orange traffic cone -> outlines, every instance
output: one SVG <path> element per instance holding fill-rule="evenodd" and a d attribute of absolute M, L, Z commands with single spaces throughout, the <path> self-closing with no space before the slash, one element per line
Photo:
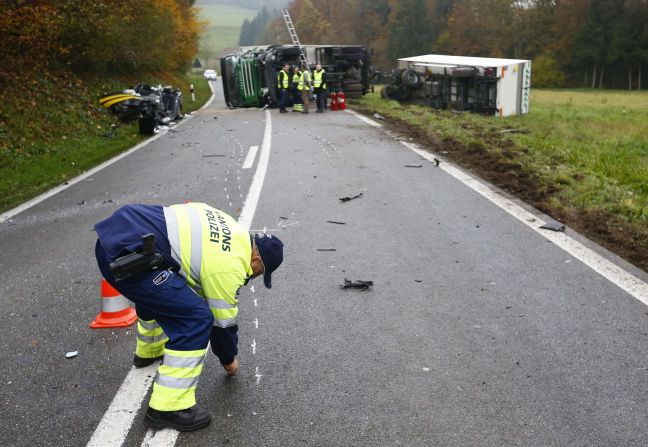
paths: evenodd
<path fill-rule="evenodd" d="M 126 327 L 132 325 L 137 319 L 137 315 L 134 309 L 129 306 L 128 300 L 109 284 L 106 280 L 102 278 L 101 295 L 101 311 L 89 326 L 92 328 L 105 328 Z"/>

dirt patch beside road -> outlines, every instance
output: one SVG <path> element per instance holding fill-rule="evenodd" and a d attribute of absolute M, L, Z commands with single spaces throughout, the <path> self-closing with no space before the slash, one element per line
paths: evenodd
<path fill-rule="evenodd" d="M 468 145 L 449 139 L 440 140 L 435 134 L 399 118 L 387 115 L 383 121 L 389 129 L 409 137 L 419 144 L 471 171 L 480 177 L 559 221 L 644 270 L 648 272 L 648 231 L 642 226 L 629 223 L 614 215 L 603 210 L 590 211 L 569 209 L 565 208 L 559 200 L 551 200 L 561 191 L 561 185 L 545 185 L 538 173 L 526 171 L 522 165 L 516 160 L 518 152 L 525 150 L 514 146 L 513 142 L 504 135 L 496 132 L 488 132 L 480 134 L 480 142 Z M 358 110 L 371 118 L 369 111 Z"/>

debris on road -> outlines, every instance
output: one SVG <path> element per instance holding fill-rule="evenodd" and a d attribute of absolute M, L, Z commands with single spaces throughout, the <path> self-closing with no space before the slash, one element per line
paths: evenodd
<path fill-rule="evenodd" d="M 346 222 L 335 221 L 327 220 L 327 223 L 329 223 L 341 225 L 346 225 Z"/>
<path fill-rule="evenodd" d="M 435 157 L 433 160 L 434 160 L 435 166 L 436 167 L 438 167 L 440 165 L 440 161 L 439 159 Z"/>
<path fill-rule="evenodd" d="M 525 134 L 530 132 L 529 129 L 523 128 L 516 129 L 512 128 L 510 129 L 508 129 L 500 130 L 499 133 L 525 133 Z"/>
<path fill-rule="evenodd" d="M 342 202 L 344 202 L 343 203 L 357 198 L 362 197 L 363 193 L 360 193 L 356 195 L 351 197 L 344 197 L 338 199 Z"/>
<path fill-rule="evenodd" d="M 204 158 L 211 157 L 223 157 L 227 156 L 224 154 L 206 154 L 201 156 Z"/>
<path fill-rule="evenodd" d="M 384 120 L 384 117 L 378 113 L 376 111 L 373 115 L 373 117 L 377 119 Z"/>
<path fill-rule="evenodd" d="M 317 251 L 324 252 L 333 252 L 337 250 L 333 248 L 332 248 L 318 248 Z"/>
<path fill-rule="evenodd" d="M 66 353 L 66 358 L 73 358 L 77 356 L 78 355 L 78 351 L 71 351 Z"/>
<path fill-rule="evenodd" d="M 344 284 L 339 287 L 343 289 L 352 288 L 354 288 L 364 290 L 366 290 L 373 286 L 373 281 L 365 281 L 361 280 L 351 281 L 346 278 L 344 278 Z"/>
<path fill-rule="evenodd" d="M 422 164 L 417 164 L 419 165 L 405 165 L 405 167 L 414 168 L 419 168 L 423 166 Z"/>
<path fill-rule="evenodd" d="M 541 226 L 539 228 L 546 229 L 558 232 L 564 232 L 566 228 L 565 225 L 555 221 L 551 222 L 548 222 Z"/>

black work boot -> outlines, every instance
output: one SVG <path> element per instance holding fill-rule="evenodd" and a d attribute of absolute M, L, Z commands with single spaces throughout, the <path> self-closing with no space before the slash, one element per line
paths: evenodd
<path fill-rule="evenodd" d="M 146 413 L 145 419 L 147 424 L 152 427 L 157 429 L 166 428 L 172 428 L 179 431 L 192 431 L 200 429 L 208 425 L 211 420 L 211 416 L 207 411 L 196 406 L 187 409 L 172 411 L 160 411 L 149 407 Z"/>
<path fill-rule="evenodd" d="M 161 356 L 156 357 L 152 358 L 144 358 L 140 357 L 135 354 L 134 357 L 133 361 L 133 365 L 137 368 L 142 368 L 150 365 L 159 360 L 163 359 L 163 355 Z"/>

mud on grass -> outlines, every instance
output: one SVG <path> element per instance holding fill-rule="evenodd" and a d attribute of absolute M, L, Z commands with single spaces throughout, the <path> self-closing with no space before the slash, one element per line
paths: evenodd
<path fill-rule="evenodd" d="M 481 178 L 538 209 L 642 269 L 648 272 L 648 225 L 627 221 L 603 209 L 577 209 L 565 206 L 559 195 L 566 184 L 547 184 L 539 173 L 526 168 L 523 161 L 524 149 L 519 147 L 504 135 L 494 130 L 476 129 L 476 140 L 470 143 L 463 143 L 451 138 L 440 139 L 434 132 L 413 124 L 403 119 L 381 111 L 386 126 L 391 130 L 410 137 L 422 146 L 473 172 Z M 372 111 L 354 106 L 356 110 L 371 117 Z"/>

